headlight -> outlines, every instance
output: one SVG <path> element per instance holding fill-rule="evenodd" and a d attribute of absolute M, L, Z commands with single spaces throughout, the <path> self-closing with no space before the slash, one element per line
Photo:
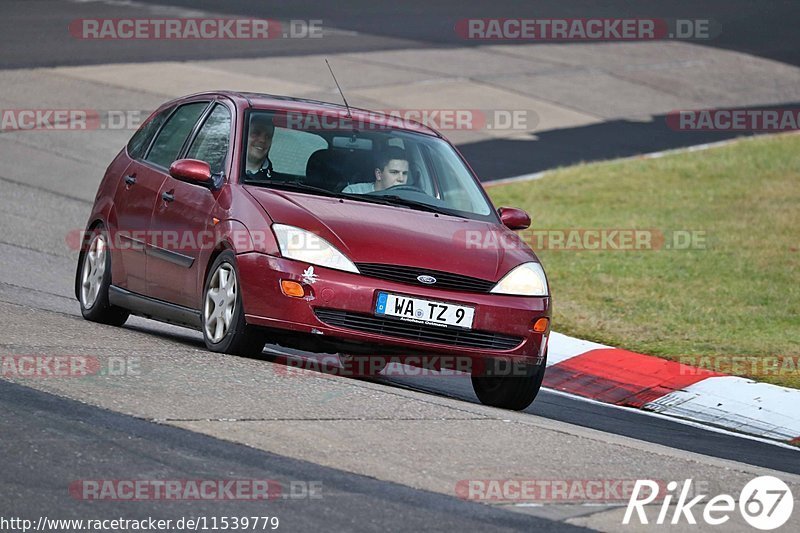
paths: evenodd
<path fill-rule="evenodd" d="M 513 269 L 500 280 L 490 292 L 497 294 L 501 294 L 527 296 L 549 296 L 549 290 L 546 276 L 543 269 L 539 263 L 529 262 L 518 266 Z"/>
<path fill-rule="evenodd" d="M 280 224 L 273 224 L 272 228 L 276 236 L 280 248 L 281 254 L 285 257 L 324 267 L 356 273 L 359 273 L 357 267 L 343 254 L 326 240 L 311 232 L 292 226 Z"/>

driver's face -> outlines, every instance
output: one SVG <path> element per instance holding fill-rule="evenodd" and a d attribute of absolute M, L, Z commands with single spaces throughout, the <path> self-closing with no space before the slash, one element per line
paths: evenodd
<path fill-rule="evenodd" d="M 403 185 L 407 182 L 409 171 L 409 165 L 407 160 L 394 159 L 389 161 L 383 169 L 376 169 L 376 190 L 380 190 L 399 185 Z"/>

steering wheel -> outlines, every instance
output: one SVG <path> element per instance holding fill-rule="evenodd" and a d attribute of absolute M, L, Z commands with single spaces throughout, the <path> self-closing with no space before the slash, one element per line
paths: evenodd
<path fill-rule="evenodd" d="M 396 185 L 382 190 L 387 191 L 409 191 L 421 193 L 427 195 L 428 193 L 422 189 L 414 185 L 404 184 Z"/>

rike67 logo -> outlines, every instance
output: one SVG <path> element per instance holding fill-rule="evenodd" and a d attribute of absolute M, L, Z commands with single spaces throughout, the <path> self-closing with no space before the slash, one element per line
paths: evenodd
<path fill-rule="evenodd" d="M 791 516 L 794 503 L 793 496 L 787 484 L 773 476 L 760 476 L 748 482 L 740 492 L 738 500 L 738 511 L 749 525 L 760 530 L 773 530 L 785 524 Z M 732 495 L 724 494 L 717 495 L 705 502 L 707 495 L 699 494 L 690 499 L 692 480 L 686 478 L 678 494 L 678 482 L 672 481 L 666 485 L 667 493 L 661 501 L 660 509 L 654 523 L 660 525 L 665 524 L 671 512 L 671 524 L 679 524 L 683 518 L 688 524 L 697 525 L 696 511 L 707 525 L 717 526 L 727 523 L 737 508 L 737 502 Z M 649 524 L 645 506 L 655 501 L 659 494 L 659 484 L 652 480 L 636 480 L 622 523 L 628 526 L 635 512 L 640 524 Z M 674 496 L 677 496 L 677 501 L 673 503 Z"/>

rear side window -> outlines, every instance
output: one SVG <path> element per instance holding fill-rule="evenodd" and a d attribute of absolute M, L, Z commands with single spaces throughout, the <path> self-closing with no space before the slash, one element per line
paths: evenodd
<path fill-rule="evenodd" d="M 218 104 L 208 117 L 198 133 L 189 150 L 186 157 L 201 160 L 209 163 L 212 173 L 217 174 L 223 170 L 228 150 L 231 128 L 231 116 L 229 111 L 224 105 Z"/>
<path fill-rule="evenodd" d="M 193 129 L 200 116 L 207 106 L 209 102 L 199 102 L 184 105 L 178 108 L 172 115 L 157 135 L 149 154 L 147 155 L 146 160 L 157 165 L 168 168 L 177 157 L 186 139 Z"/>
<path fill-rule="evenodd" d="M 312 154 L 318 150 L 328 148 L 328 141 L 315 134 L 283 128 L 275 128 L 274 137 L 269 155 L 272 162 L 274 170 L 283 173 L 301 176 L 305 176 L 307 162 Z"/>
<path fill-rule="evenodd" d="M 130 157 L 134 159 L 141 159 L 144 155 L 153 137 L 163 123 L 175 107 L 169 107 L 156 115 L 150 120 L 142 125 L 132 137 L 127 146 L 127 150 Z"/>

